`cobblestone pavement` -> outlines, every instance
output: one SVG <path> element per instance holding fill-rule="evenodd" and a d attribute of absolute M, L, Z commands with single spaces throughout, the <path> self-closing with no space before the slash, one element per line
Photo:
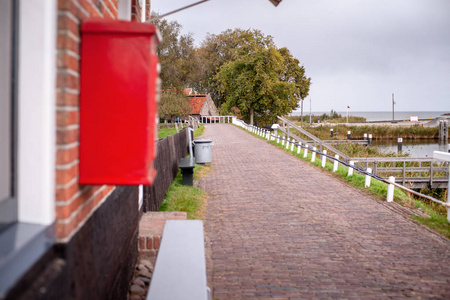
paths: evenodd
<path fill-rule="evenodd" d="M 208 279 L 213 290 L 213 299 L 265 299 L 352 298 L 356 299 L 413 298 L 450 298 L 450 241 L 434 233 L 391 208 L 396 204 L 388 204 L 340 181 L 305 162 L 232 125 L 224 124 L 207 125 L 204 137 L 212 139 L 215 144 L 212 148 L 212 172 L 200 181 L 200 185 L 209 195 L 205 225 L 208 258 Z"/>

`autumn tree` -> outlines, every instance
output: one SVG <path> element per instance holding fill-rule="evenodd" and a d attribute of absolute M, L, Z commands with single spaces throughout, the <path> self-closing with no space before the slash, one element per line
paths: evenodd
<path fill-rule="evenodd" d="M 192 107 L 188 101 L 186 96 L 182 93 L 178 93 L 169 91 L 170 92 L 162 92 L 161 99 L 159 109 L 159 114 L 161 118 L 170 118 L 173 120 L 177 116 L 187 116 L 191 113 Z"/>
<path fill-rule="evenodd" d="M 197 58 L 197 68 L 193 75 L 195 79 L 192 86 L 198 91 L 204 93 L 210 93 L 217 107 L 220 107 L 225 101 L 224 94 L 220 93 L 219 84 L 216 75 L 221 66 L 236 59 L 238 50 L 242 53 L 251 48 L 257 47 L 267 47 L 274 44 L 272 38 L 264 35 L 261 31 L 257 30 L 228 29 L 219 34 L 208 34 L 197 50 L 196 54 Z"/>
<path fill-rule="evenodd" d="M 218 84 L 219 92 L 224 95 L 225 101 L 221 106 L 222 112 L 229 112 L 234 106 L 239 109 L 245 120 L 253 124 L 255 119 L 261 123 L 275 123 L 277 115 L 285 115 L 298 107 L 299 100 L 304 98 L 309 94 L 310 78 L 306 78 L 304 68 L 296 58 L 285 48 L 278 49 L 271 41 L 270 43 L 253 43 L 241 45 L 236 51 L 233 60 L 222 65 L 215 77 Z M 261 36 L 256 36 L 254 40 L 259 41 Z"/>
<path fill-rule="evenodd" d="M 182 26 L 176 21 L 169 21 L 165 19 L 154 19 L 153 24 L 159 28 L 162 38 L 161 42 L 158 46 L 157 52 L 161 67 L 160 77 L 162 81 L 162 90 L 174 90 L 181 91 L 192 83 L 191 75 L 197 63 L 196 51 L 193 38 L 191 34 L 182 35 L 181 30 Z M 152 14 L 152 17 L 156 17 L 156 14 Z"/>

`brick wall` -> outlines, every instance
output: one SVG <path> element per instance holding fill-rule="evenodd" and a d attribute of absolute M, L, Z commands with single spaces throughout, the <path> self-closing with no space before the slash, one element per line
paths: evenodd
<path fill-rule="evenodd" d="M 56 235 L 59 240 L 69 239 L 86 219 L 113 190 L 115 186 L 78 186 L 79 140 L 79 118 L 80 72 L 80 26 L 83 20 L 88 17 L 100 17 L 108 19 L 116 19 L 118 15 L 118 0 L 58 0 L 57 69 L 57 85 L 56 89 L 57 99 L 57 142 L 56 165 Z M 150 12 L 150 0 L 137 0 L 132 0 L 132 20 L 140 20 L 142 1 L 147 3 L 145 13 L 148 19 Z"/>

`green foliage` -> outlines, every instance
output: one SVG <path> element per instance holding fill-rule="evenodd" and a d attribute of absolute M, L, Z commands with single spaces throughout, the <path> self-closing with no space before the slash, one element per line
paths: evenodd
<path fill-rule="evenodd" d="M 180 91 L 189 86 L 192 81 L 193 74 L 193 70 L 196 70 L 197 60 L 195 47 L 193 38 L 191 34 L 185 35 L 181 35 L 180 31 L 182 27 L 178 22 L 174 21 L 169 22 L 165 19 L 159 19 L 152 22 L 159 28 L 162 37 L 162 41 L 158 46 L 157 52 L 161 67 L 160 77 L 162 81 L 162 89 L 166 90 L 170 89 Z M 152 18 L 158 15 L 152 14 Z"/>
<path fill-rule="evenodd" d="M 171 117 L 172 118 L 176 116 L 186 116 L 190 114 L 192 110 L 192 107 L 188 101 L 186 95 L 181 93 L 169 92 L 163 92 L 161 96 L 161 100 L 159 108 L 159 114 L 161 118 Z"/>
<path fill-rule="evenodd" d="M 254 35 L 254 39 L 238 47 L 232 60 L 222 65 L 215 77 L 219 88 L 219 92 L 225 95 L 225 102 L 221 107 L 222 112 L 229 113 L 233 107 L 237 107 L 245 120 L 253 124 L 255 119 L 260 123 L 271 123 L 276 121 L 276 116 L 286 114 L 297 108 L 299 99 L 308 95 L 310 83 L 310 78 L 305 78 L 305 70 L 286 48 L 277 49 L 273 43 L 271 37 L 265 37 L 258 31 L 248 32 Z"/>

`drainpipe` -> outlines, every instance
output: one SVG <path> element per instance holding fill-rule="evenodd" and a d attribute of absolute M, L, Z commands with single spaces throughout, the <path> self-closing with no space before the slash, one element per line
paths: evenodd
<path fill-rule="evenodd" d="M 190 127 L 188 127 L 188 131 L 189 147 L 189 153 L 191 158 L 193 158 L 192 142 L 191 134 L 191 130 L 193 134 L 194 131 L 195 130 Z"/>

